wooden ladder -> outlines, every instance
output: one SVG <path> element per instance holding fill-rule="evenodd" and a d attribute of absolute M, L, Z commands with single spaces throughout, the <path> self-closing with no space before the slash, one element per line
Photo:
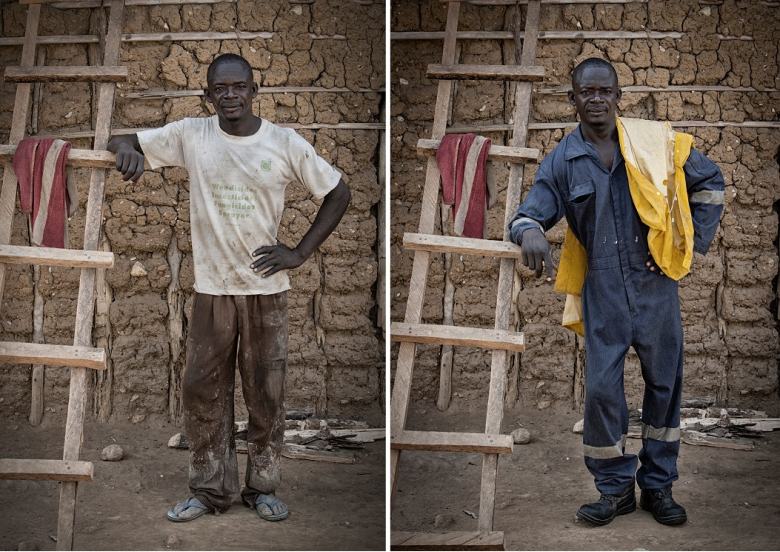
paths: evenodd
<path fill-rule="evenodd" d="M 96 275 L 97 269 L 111 268 L 114 262 L 113 253 L 98 251 L 105 187 L 105 168 L 115 167 L 115 155 L 105 150 L 110 136 L 116 82 L 127 80 L 127 67 L 118 66 L 124 5 L 124 0 L 109 0 L 110 16 L 103 54 L 103 65 L 84 67 L 35 67 L 36 50 L 41 3 L 52 3 L 57 0 L 19 0 L 23 4 L 29 4 L 20 66 L 6 68 L 5 81 L 18 82 L 8 146 L 0 146 L 0 158 L 5 162 L 2 189 L 0 193 L 0 305 L 3 294 L 7 263 L 77 267 L 81 268 L 73 346 L 10 342 L 0 342 L 0 362 L 42 365 L 71 366 L 69 398 L 63 460 L 0 459 L 0 479 L 61 481 L 58 523 L 57 550 L 71 550 L 73 545 L 77 485 L 79 481 L 91 481 L 93 477 L 93 464 L 79 460 L 82 439 L 85 407 L 87 368 L 102 370 L 106 368 L 105 350 L 91 347 Z M 80 81 L 99 82 L 99 87 L 93 150 L 71 150 L 67 161 L 72 165 L 92 167 L 85 223 L 84 250 L 9 246 L 16 200 L 17 178 L 11 162 L 16 146 L 24 137 L 30 102 L 31 82 Z"/>
<path fill-rule="evenodd" d="M 508 224 L 520 202 L 524 168 L 523 163 L 538 161 L 539 151 L 526 148 L 533 82 L 544 78 L 544 68 L 534 66 L 539 24 L 540 0 L 529 0 L 519 66 L 455 64 L 457 27 L 461 0 L 442 0 L 449 3 L 441 65 L 429 65 L 427 75 L 439 80 L 431 140 L 418 141 L 418 154 L 429 155 L 418 234 L 404 234 L 404 246 L 415 251 L 404 323 L 391 324 L 391 339 L 400 342 L 391 401 L 391 490 L 394 495 L 402 450 L 417 450 L 483 453 L 478 532 L 413 533 L 392 532 L 391 549 L 402 550 L 483 549 L 504 550 L 504 533 L 493 529 L 498 454 L 513 452 L 513 437 L 501 434 L 508 352 L 524 351 L 523 334 L 509 331 L 515 259 L 520 258 L 520 248 L 509 241 Z M 503 242 L 434 235 L 434 218 L 438 205 L 440 172 L 433 156 L 443 137 L 452 100 L 452 79 L 517 80 L 512 147 L 492 146 L 488 158 L 511 163 L 507 193 Z M 466 433 L 411 431 L 405 429 L 410 398 L 416 343 L 430 343 L 493 349 L 485 433 Z M 499 257 L 500 268 L 494 329 L 486 329 L 420 324 L 431 251 Z"/>

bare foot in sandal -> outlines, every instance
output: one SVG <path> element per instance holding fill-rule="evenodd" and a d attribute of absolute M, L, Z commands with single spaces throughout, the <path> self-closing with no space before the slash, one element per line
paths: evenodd
<path fill-rule="evenodd" d="M 279 521 L 288 517 L 289 513 L 286 503 L 284 503 L 272 493 L 270 494 L 265 494 L 259 493 L 255 499 L 255 508 L 259 516 L 263 519 L 270 521 Z"/>
<path fill-rule="evenodd" d="M 214 512 L 213 510 L 194 497 L 191 497 L 184 501 L 179 503 L 167 513 L 167 517 L 170 521 L 177 522 L 182 522 L 191 521 L 205 514 Z"/>

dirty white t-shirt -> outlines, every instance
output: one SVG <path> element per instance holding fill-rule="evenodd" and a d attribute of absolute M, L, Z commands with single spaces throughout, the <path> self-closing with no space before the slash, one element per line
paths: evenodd
<path fill-rule="evenodd" d="M 263 120 L 260 128 L 253 136 L 241 137 L 227 134 L 220 128 L 217 116 L 206 118 L 187 118 L 156 129 L 138 132 L 138 138 L 147 160 L 154 169 L 163 166 L 183 166 L 188 170 L 190 181 L 190 216 L 195 276 L 195 290 L 200 293 L 215 295 L 274 294 L 291 288 L 286 270 L 263 279 L 248 266 L 255 260 L 250 253 L 262 246 L 276 244 L 277 231 L 284 208 L 285 189 L 289 182 L 297 181 L 303 184 L 315 198 L 321 198 L 335 188 L 342 175 L 319 156 L 307 141 L 290 129 L 285 129 Z"/>

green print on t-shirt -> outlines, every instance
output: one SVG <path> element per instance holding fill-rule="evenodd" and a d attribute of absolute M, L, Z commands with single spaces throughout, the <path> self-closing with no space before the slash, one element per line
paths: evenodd
<path fill-rule="evenodd" d="M 256 209 L 254 195 L 257 191 L 244 186 L 213 184 L 212 196 L 214 207 L 217 207 L 220 217 L 235 220 L 249 218 L 251 211 Z"/>

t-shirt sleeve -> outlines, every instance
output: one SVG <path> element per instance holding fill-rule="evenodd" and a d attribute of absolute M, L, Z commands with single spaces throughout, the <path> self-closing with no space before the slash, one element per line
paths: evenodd
<path fill-rule="evenodd" d="M 313 146 L 302 137 L 296 134 L 292 141 L 295 145 L 295 155 L 293 155 L 293 171 L 297 179 L 304 185 L 314 198 L 322 198 L 337 186 L 342 176 L 340 172 L 335 169 L 324 159 L 317 154 Z"/>
<path fill-rule="evenodd" d="M 182 137 L 185 133 L 184 128 L 187 120 L 181 120 L 166 125 L 160 128 L 147 130 L 137 133 L 138 140 L 146 158 L 153 169 L 165 166 L 184 166 L 184 151 Z"/>

